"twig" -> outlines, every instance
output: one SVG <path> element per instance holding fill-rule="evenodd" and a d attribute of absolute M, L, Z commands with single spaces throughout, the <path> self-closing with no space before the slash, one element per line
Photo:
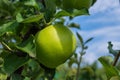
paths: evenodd
<path fill-rule="evenodd" d="M 13 52 L 13 51 L 6 43 L 2 42 L 1 43 L 5 49 L 11 52 Z"/>
<path fill-rule="evenodd" d="M 78 66 L 76 76 L 76 80 L 79 80 L 79 76 L 80 70 L 80 65 L 82 60 L 82 56 L 81 54 L 78 62 Z"/>
<path fill-rule="evenodd" d="M 113 61 L 113 66 L 117 66 L 116 65 L 120 56 L 120 50 L 119 52 L 115 58 L 114 63 Z"/>

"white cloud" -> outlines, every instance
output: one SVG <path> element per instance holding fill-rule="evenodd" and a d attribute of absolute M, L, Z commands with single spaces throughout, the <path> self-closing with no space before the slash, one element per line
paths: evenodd
<path fill-rule="evenodd" d="M 119 17 L 120 13 L 120 5 L 119 0 L 97 0 L 96 4 L 92 7 L 90 9 L 90 14 L 92 15 L 88 16 L 77 17 L 76 20 L 73 21 L 76 22 L 80 23 L 81 27 L 82 28 L 84 29 L 79 31 L 79 33 L 83 36 L 84 40 L 85 40 L 91 37 L 94 37 L 94 39 L 89 43 L 88 44 L 89 47 L 86 54 L 84 56 L 84 60 L 87 62 L 91 63 L 95 61 L 101 56 L 110 55 L 107 48 L 108 46 L 108 41 L 111 41 L 112 42 L 114 46 L 112 47 L 115 49 L 120 49 L 120 15 Z"/>
<path fill-rule="evenodd" d="M 119 32 L 120 32 L 120 26 L 104 26 L 104 27 L 103 26 L 102 27 L 95 30 L 90 30 L 89 31 L 87 30 L 87 31 L 84 31 L 82 30 L 79 33 L 84 36 L 85 38 L 92 36 L 91 37 L 101 37 L 101 39 L 105 39 L 105 38 L 109 40 L 110 39 L 110 40 L 115 40 L 116 38 L 120 38 Z M 85 37 L 86 36 L 86 37 Z"/>
<path fill-rule="evenodd" d="M 82 38 L 94 37 L 93 41 L 89 42 L 91 43 L 87 45 L 90 47 L 88 48 L 87 52 L 84 57 L 86 62 L 87 62 L 91 63 L 95 61 L 101 56 L 109 55 L 108 52 L 108 48 L 107 50 L 108 45 L 108 41 L 111 41 L 112 42 L 114 46 L 112 47 L 115 49 L 120 49 L 120 37 L 119 33 L 120 31 L 120 27 L 119 26 L 113 27 L 115 26 L 111 27 L 108 27 L 100 28 L 96 30 L 84 31 L 80 31 L 79 33 L 84 37 Z"/>
<path fill-rule="evenodd" d="M 90 8 L 90 12 L 93 13 L 95 13 L 102 12 L 114 7 L 114 8 L 119 6 L 120 4 L 119 5 L 119 0 L 97 0 L 97 1 L 94 5 L 94 6 Z"/>

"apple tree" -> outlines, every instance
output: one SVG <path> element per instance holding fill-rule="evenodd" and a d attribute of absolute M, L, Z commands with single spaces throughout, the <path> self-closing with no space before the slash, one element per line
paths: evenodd
<path fill-rule="evenodd" d="M 88 9 L 92 6 L 93 6 L 96 1 L 97 0 L 0 0 L 0 80 L 53 80 L 56 73 L 56 68 L 67 60 L 69 60 L 69 66 L 73 65 L 72 64 L 72 63 L 76 63 L 78 68 L 77 71 L 76 76 L 76 80 L 79 80 L 79 75 L 80 65 L 82 57 L 85 53 L 85 51 L 87 48 L 86 43 L 87 43 L 93 39 L 91 38 L 89 39 L 85 41 L 84 42 L 82 38 L 78 32 L 75 36 L 71 31 L 70 28 L 73 28 L 80 29 L 80 27 L 78 24 L 69 22 L 66 25 L 66 19 L 72 20 L 75 17 L 83 15 L 89 15 L 89 11 Z M 75 54 L 75 48 L 79 46 L 76 46 L 77 40 L 80 44 L 81 42 L 81 47 L 82 51 L 80 52 L 81 56 L 79 60 L 77 60 L 79 54 Z M 53 27 L 45 31 L 42 30 L 44 30 L 50 26 L 60 25 L 57 28 Z M 38 32 L 42 33 L 42 37 L 38 38 L 39 34 L 36 37 L 36 33 L 38 33 Z M 45 35 L 48 33 L 50 35 Z M 77 39 L 74 37 L 77 36 Z M 50 67 L 50 66 L 54 66 L 55 67 Z M 44 44 L 41 43 L 46 43 Z"/>

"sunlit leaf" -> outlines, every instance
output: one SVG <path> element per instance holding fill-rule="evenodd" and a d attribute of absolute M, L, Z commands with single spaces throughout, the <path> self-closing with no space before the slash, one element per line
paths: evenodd
<path fill-rule="evenodd" d="M 34 15 L 27 18 L 22 21 L 22 23 L 29 23 L 36 22 L 43 18 L 43 14 L 38 14 L 40 15 Z"/>
<path fill-rule="evenodd" d="M 38 6 L 36 0 L 28 0 L 30 1 L 25 1 L 24 4 L 28 6 L 32 6 L 37 7 Z"/>
<path fill-rule="evenodd" d="M 19 26 L 18 22 L 14 21 L 10 22 L 4 24 L 0 26 L 0 36 L 1 36 L 7 32 L 11 32 L 16 33 L 18 32 L 18 24 Z"/>
<path fill-rule="evenodd" d="M 6 80 L 7 78 L 7 74 L 1 73 L 0 71 L 0 80 Z"/>
<path fill-rule="evenodd" d="M 35 54 L 35 50 L 34 37 L 33 36 L 29 36 L 31 37 L 27 39 L 27 40 L 20 44 L 16 46 L 18 49 L 29 54 L 31 57 L 35 57 L 36 55 Z"/>
<path fill-rule="evenodd" d="M 114 77 L 110 78 L 110 80 L 120 80 L 120 76 L 112 76 Z"/>
<path fill-rule="evenodd" d="M 18 22 L 22 22 L 23 20 L 23 18 L 21 14 L 19 12 L 16 16 L 17 23 Z"/>
<path fill-rule="evenodd" d="M 56 18 L 67 16 L 71 16 L 71 14 L 64 10 L 60 11 L 55 15 L 55 19 Z"/>
<path fill-rule="evenodd" d="M 83 9 L 79 10 L 75 9 L 71 11 L 68 11 L 62 10 L 56 13 L 55 18 L 63 17 L 68 16 L 74 17 L 84 15 L 89 15 L 89 13 L 87 9 Z"/>
<path fill-rule="evenodd" d="M 105 70 L 108 80 L 109 79 L 114 76 L 119 76 L 119 71 L 117 70 L 118 69 L 108 63 L 109 59 L 108 61 L 107 57 L 100 57 L 99 60 L 103 66 Z"/>

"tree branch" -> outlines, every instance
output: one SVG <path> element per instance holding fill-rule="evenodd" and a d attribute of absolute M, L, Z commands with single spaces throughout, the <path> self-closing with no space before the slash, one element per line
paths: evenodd
<path fill-rule="evenodd" d="M 113 61 L 113 66 L 117 66 L 116 65 L 120 56 L 120 50 L 119 52 L 115 58 L 114 63 Z"/>

